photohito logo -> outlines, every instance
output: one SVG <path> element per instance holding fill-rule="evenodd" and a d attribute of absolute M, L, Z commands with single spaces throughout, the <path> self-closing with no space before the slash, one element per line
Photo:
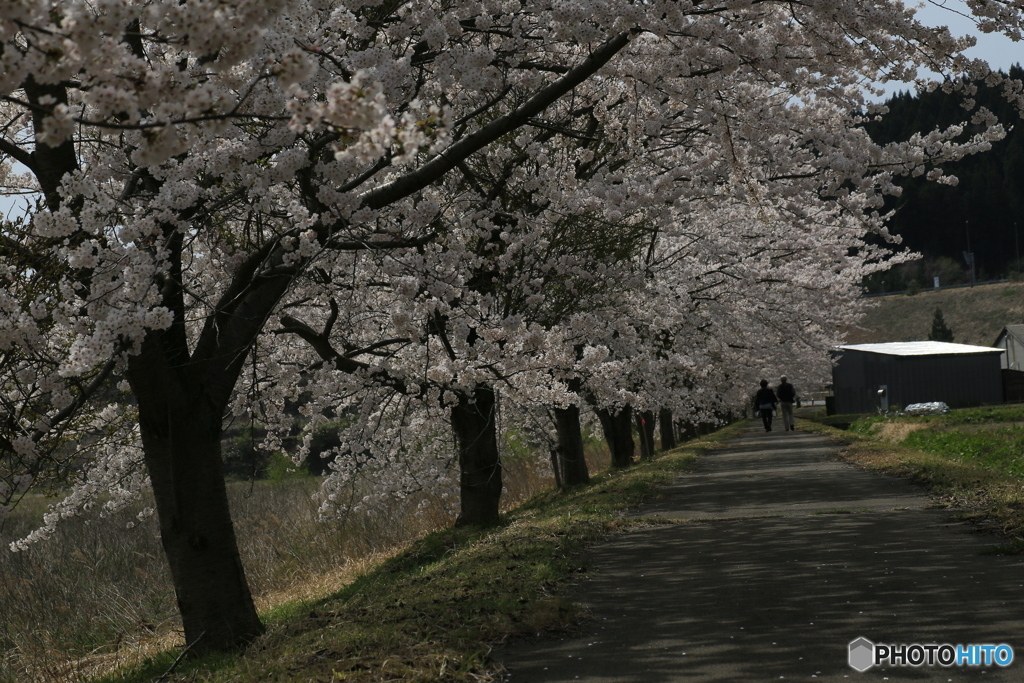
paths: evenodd
<path fill-rule="evenodd" d="M 914 644 L 904 645 L 876 644 L 862 636 L 849 643 L 849 666 L 859 672 L 863 672 L 876 665 L 903 666 L 989 666 L 996 665 L 1002 667 L 1009 666 L 1013 661 L 1015 655 L 1011 646 L 1004 644 L 984 644 L 962 645 L 938 644 Z"/>

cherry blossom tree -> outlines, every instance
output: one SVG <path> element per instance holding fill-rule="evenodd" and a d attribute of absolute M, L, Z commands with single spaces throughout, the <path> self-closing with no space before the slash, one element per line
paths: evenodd
<path fill-rule="evenodd" d="M 628 42 L 629 31 L 617 33 L 591 51 L 580 46 L 563 54 L 551 80 L 537 79 L 535 68 L 500 64 L 490 44 L 506 27 L 464 32 L 458 17 L 425 7 L 398 7 L 390 18 L 373 7 L 339 8 L 265 4 L 235 6 L 215 2 L 154 5 L 5 6 L 4 92 L 10 127 L 2 151 L 32 172 L 43 200 L 28 225 L 9 240 L 9 279 L 25 279 L 30 312 L 12 300 L 5 347 L 17 349 L 16 378 L 25 395 L 14 397 L 15 407 L 58 398 L 51 411 L 37 405 L 11 414 L 9 451 L 18 458 L 11 471 L 21 485 L 43 471 L 47 449 L 119 366 L 135 400 L 143 463 L 123 449 L 92 450 L 100 458 L 82 498 L 97 498 L 110 478 L 121 480 L 144 465 L 152 485 L 188 642 L 200 650 L 228 648 L 261 632 L 238 557 L 225 495 L 219 443 L 221 421 L 250 351 L 290 283 L 318 253 L 407 248 L 432 240 L 432 233 L 410 225 L 403 235 L 376 230 L 374 213 L 426 187 L 465 157 L 528 120 L 598 69 Z M 507 102 L 507 92 L 523 76 L 540 87 L 525 101 Z M 33 287 L 42 270 L 31 258 L 53 262 L 52 292 Z M 382 33 L 394 20 L 406 25 L 394 35 Z"/>
<path fill-rule="evenodd" d="M 715 387 L 730 356 L 727 321 L 757 320 L 769 330 L 804 287 L 808 304 L 839 298 L 809 272 L 851 245 L 851 229 L 880 230 L 877 193 L 893 190 L 887 173 L 929 171 L 928 164 L 982 149 L 999 130 L 983 110 L 973 117 L 989 131 L 963 144 L 952 129 L 879 150 L 855 130 L 867 83 L 882 77 L 912 79 L 921 65 L 952 75 L 989 76 L 987 66 L 962 55 L 969 43 L 920 25 L 898 1 L 538 2 L 389 3 L 225 0 L 70 2 L 0 0 L 0 180 L 10 192 L 37 198 L 25 217 L 4 223 L 0 240 L 0 378 L 5 415 L 0 430 L 0 515 L 33 483 L 76 481 L 35 539 L 63 517 L 101 503 L 113 508 L 149 483 L 188 641 L 196 651 L 234 648 L 262 632 L 235 545 L 220 456 L 222 421 L 232 412 L 276 419 L 266 403 L 304 386 L 308 424 L 317 424 L 317 396 L 341 397 L 356 420 L 345 432 L 347 458 L 327 481 L 325 504 L 340 504 L 341 480 L 355 470 L 389 474 L 395 494 L 406 495 L 413 477 L 423 486 L 449 486 L 438 416 L 454 425 L 467 472 L 493 453 L 472 454 L 476 436 L 493 433 L 495 386 L 512 399 L 565 408 L 583 392 L 599 407 L 668 405 L 653 387 L 666 368 L 690 369 L 692 388 Z M 971 5 L 983 27 L 1019 37 L 1021 14 L 1013 3 L 989 1 Z M 643 230 L 650 248 L 608 258 L 595 248 L 573 257 L 572 245 L 596 225 L 607 229 L 594 237 L 635 247 Z M 529 268 L 552 267 L 550 278 L 516 279 L 517 253 L 552 248 Z M 693 225 L 718 225 L 729 266 L 718 265 L 709 234 L 687 241 Z M 828 312 L 806 313 L 804 333 L 813 346 L 827 337 Z M 799 227 L 793 235 L 745 240 L 746 231 L 781 225 Z M 701 293 L 725 287 L 714 278 L 755 280 L 702 301 Z M 677 273 L 682 254 L 705 269 L 700 277 Z M 842 271 L 843 282 L 872 261 L 863 253 Z M 725 303 L 754 287 L 763 305 Z M 492 464 L 479 486 L 501 487 Z M 662 320 L 673 295 L 684 313 Z M 1005 83 L 1006 97 L 1020 99 L 1019 84 Z M 678 342 L 652 350 L 667 330 Z M 501 310 L 499 294 L 523 299 Z M 587 273 L 585 264 L 604 263 L 607 272 Z"/>

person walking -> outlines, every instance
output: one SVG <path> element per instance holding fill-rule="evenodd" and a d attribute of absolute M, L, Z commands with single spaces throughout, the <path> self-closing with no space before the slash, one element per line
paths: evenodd
<path fill-rule="evenodd" d="M 785 431 L 795 430 L 795 426 L 793 408 L 797 397 L 795 388 L 792 384 L 788 382 L 787 377 L 783 376 L 779 385 L 775 391 L 779 400 Z"/>
<path fill-rule="evenodd" d="M 765 428 L 766 433 L 772 431 L 772 423 L 773 411 L 776 405 L 779 401 L 774 391 L 768 385 L 767 380 L 762 379 L 760 382 L 760 388 L 756 394 L 754 401 L 755 410 L 759 411 Z"/>

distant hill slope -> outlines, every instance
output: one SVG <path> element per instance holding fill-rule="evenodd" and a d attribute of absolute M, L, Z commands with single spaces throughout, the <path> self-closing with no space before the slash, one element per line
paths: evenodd
<path fill-rule="evenodd" d="M 954 342 L 991 347 L 1004 325 L 1024 323 L 1024 283 L 1006 283 L 935 291 L 925 290 L 914 296 L 896 295 L 873 298 L 874 305 L 857 328 L 847 329 L 846 343 L 851 344 L 927 340 L 932 324 L 935 308 L 941 308 L 946 323 L 954 335 Z"/>

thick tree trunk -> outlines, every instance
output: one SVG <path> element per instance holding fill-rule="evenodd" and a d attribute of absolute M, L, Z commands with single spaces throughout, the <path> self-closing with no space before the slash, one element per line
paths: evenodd
<path fill-rule="evenodd" d="M 673 421 L 672 412 L 668 409 L 663 408 L 659 412 L 658 420 L 660 431 L 661 446 L 662 450 L 669 450 L 676 447 L 675 431 Z"/>
<path fill-rule="evenodd" d="M 632 436 L 632 407 L 627 405 L 615 414 L 604 408 L 596 410 L 611 453 L 612 465 L 616 467 L 625 467 L 631 464 L 634 453 L 634 442 Z"/>
<path fill-rule="evenodd" d="M 140 426 L 145 458 L 153 488 L 160 525 L 162 543 L 168 559 L 187 644 L 197 653 L 229 650 L 247 643 L 263 632 L 263 626 L 256 612 L 239 554 L 227 498 L 221 454 L 221 419 L 223 408 L 206 401 L 200 385 L 165 384 L 163 395 L 153 395 L 145 381 L 140 381 L 136 394 L 139 399 Z M 133 375 L 141 371 L 136 361 Z"/>
<path fill-rule="evenodd" d="M 636 424 L 640 445 L 641 459 L 647 459 L 652 458 L 655 451 L 654 447 L 655 417 L 653 411 L 644 411 L 636 414 Z"/>
<path fill-rule="evenodd" d="M 589 474 L 584 454 L 579 408 L 575 405 L 571 405 L 566 408 L 554 408 L 556 430 L 558 439 L 559 463 L 561 470 L 561 484 L 565 486 L 573 486 L 589 482 Z"/>
<path fill-rule="evenodd" d="M 502 472 L 498 449 L 495 418 L 496 399 L 493 389 L 486 385 L 478 385 L 472 398 L 460 394 L 459 403 L 452 407 L 450 417 L 459 453 L 461 502 L 461 511 L 456 521 L 456 525 L 487 525 L 497 523 L 499 516 L 499 505 L 502 488 Z"/>

